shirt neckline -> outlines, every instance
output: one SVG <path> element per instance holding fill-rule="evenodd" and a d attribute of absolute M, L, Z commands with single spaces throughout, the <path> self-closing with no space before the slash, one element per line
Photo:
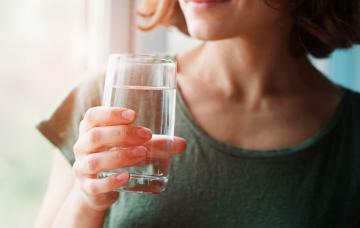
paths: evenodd
<path fill-rule="evenodd" d="M 177 105 L 182 115 L 190 128 L 207 143 L 220 151 L 228 153 L 232 155 L 250 158 L 278 158 L 290 156 L 309 149 L 318 144 L 327 134 L 333 130 L 345 109 L 347 102 L 349 98 L 349 90 L 341 87 L 344 93 L 334 113 L 333 114 L 321 129 L 311 136 L 301 142 L 289 147 L 277 149 L 265 150 L 261 150 L 247 149 L 243 148 L 230 144 L 228 144 L 211 136 L 203 129 L 196 123 L 192 115 L 186 105 L 184 101 L 180 87 L 177 84 Z"/>

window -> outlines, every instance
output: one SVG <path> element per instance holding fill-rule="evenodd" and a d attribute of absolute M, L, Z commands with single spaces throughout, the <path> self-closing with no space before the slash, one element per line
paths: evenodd
<path fill-rule="evenodd" d="M 85 16 L 85 0 L 72 1 L 68 0 L 12 0 L 0 2 L 0 62 L 0 102 L 1 106 L 0 121 L 0 143 L 1 147 L 0 172 L 0 227 L 28 227 L 32 224 L 45 189 L 49 170 L 52 147 L 37 132 L 34 125 L 59 103 L 65 92 L 69 90 L 75 80 L 85 70 L 84 54 L 82 46 L 86 37 Z"/>
<path fill-rule="evenodd" d="M 331 79 L 340 84 L 350 88 L 354 90 L 360 91 L 360 47 L 357 46 L 349 50 L 341 50 L 334 53 L 328 61 L 328 71 Z"/>
<path fill-rule="evenodd" d="M 132 0 L 80 0 L 76 1 L 64 0 L 60 1 L 56 0 L 13 0 L 0 2 L 0 41 L 0 71 L 1 75 L 0 92 L 1 113 L 0 118 L 0 137 L 1 141 L 0 178 L 2 182 L 0 186 L 0 227 L 27 227 L 33 223 L 45 191 L 50 168 L 53 146 L 35 130 L 35 124 L 52 111 L 60 102 L 69 90 L 81 79 L 84 72 L 102 69 L 107 61 L 108 54 L 116 52 L 164 52 L 166 48 L 166 33 L 164 29 L 158 29 L 146 34 L 136 31 L 134 27 L 135 19 L 133 12 L 136 2 Z"/>

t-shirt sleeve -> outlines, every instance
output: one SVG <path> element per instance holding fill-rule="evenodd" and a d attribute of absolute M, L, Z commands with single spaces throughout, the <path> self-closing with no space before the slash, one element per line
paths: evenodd
<path fill-rule="evenodd" d="M 89 108 L 101 105 L 101 100 L 104 83 L 104 73 L 99 73 L 84 81 L 77 86 L 72 90 L 55 110 L 50 117 L 42 121 L 36 126 L 43 136 L 49 140 L 53 145 L 57 147 L 69 162 L 72 166 L 75 160 L 73 152 L 73 146 L 78 138 L 79 125 L 85 113 Z"/>

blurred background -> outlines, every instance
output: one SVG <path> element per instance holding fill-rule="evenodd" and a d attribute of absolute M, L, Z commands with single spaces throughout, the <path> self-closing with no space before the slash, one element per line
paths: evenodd
<path fill-rule="evenodd" d="M 172 29 L 167 30 L 160 28 L 145 34 L 134 29 L 135 17 L 133 13 L 137 3 L 132 0 L 79 0 L 75 1 L 65 0 L 12 0 L 0 2 L 0 103 L 1 107 L 0 118 L 0 182 L 0 227 L 31 227 L 35 218 L 46 188 L 48 173 L 50 166 L 52 154 L 52 146 L 39 134 L 35 128 L 36 123 L 50 115 L 52 111 L 71 88 L 94 71 L 104 68 L 109 53 L 126 52 L 150 53 L 155 52 L 175 53 L 200 43 L 183 35 Z M 360 90 L 360 47 L 355 47 L 350 50 L 336 52 L 329 59 L 312 61 L 335 82 L 356 90 Z"/>

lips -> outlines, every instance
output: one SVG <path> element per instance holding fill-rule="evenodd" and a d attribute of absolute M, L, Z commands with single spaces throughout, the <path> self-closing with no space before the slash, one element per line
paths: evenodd
<path fill-rule="evenodd" d="M 211 9 L 216 9 L 220 7 L 226 5 L 224 4 L 229 2 L 232 0 L 185 0 L 185 2 L 188 6 L 191 9 L 195 12 L 206 12 Z"/>
<path fill-rule="evenodd" d="M 218 3 L 228 1 L 230 0 L 186 0 L 186 2 L 201 3 Z"/>

